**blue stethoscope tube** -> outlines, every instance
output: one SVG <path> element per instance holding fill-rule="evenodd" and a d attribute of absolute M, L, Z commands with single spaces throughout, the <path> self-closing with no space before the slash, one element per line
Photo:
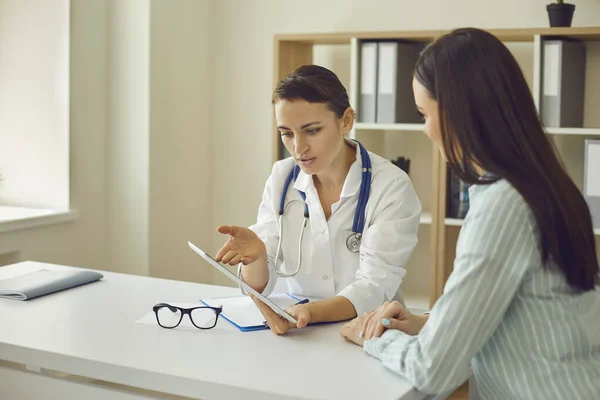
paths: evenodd
<path fill-rule="evenodd" d="M 370 194 L 370 190 L 372 171 L 371 159 L 366 150 L 358 141 L 354 140 L 358 145 L 360 149 L 362 165 L 362 171 L 360 193 L 354 218 L 352 232 L 347 239 L 346 244 L 348 250 L 354 253 L 359 251 L 364 226 L 366 205 Z M 294 272 L 289 275 L 279 270 L 277 266 L 282 245 L 283 219 L 286 195 L 292 180 L 295 182 L 300 171 L 300 167 L 297 164 L 292 170 L 287 177 L 281 194 L 279 214 L 279 237 L 275 261 L 275 270 L 280 277 L 290 277 L 294 276 L 299 272 L 302 261 L 302 244 L 303 234 L 309 218 L 309 211 L 305 193 L 299 190 L 298 191 L 305 203 L 305 207 L 304 218 L 301 229 L 298 247 L 298 263 Z"/>

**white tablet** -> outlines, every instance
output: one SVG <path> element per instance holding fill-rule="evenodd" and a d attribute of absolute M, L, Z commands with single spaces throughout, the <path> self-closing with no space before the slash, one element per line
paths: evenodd
<path fill-rule="evenodd" d="M 235 274 L 230 271 L 192 243 L 188 241 L 189 247 L 202 257 L 210 264 L 226 276 L 244 288 L 247 292 L 251 293 L 267 305 L 275 312 L 295 325 L 297 324 L 297 320 L 281 308 L 247 284 Z"/>

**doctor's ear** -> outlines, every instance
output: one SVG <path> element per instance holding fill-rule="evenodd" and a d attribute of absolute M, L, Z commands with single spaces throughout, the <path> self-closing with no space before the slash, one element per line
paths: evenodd
<path fill-rule="evenodd" d="M 355 111 L 350 107 L 348 107 L 342 116 L 342 129 L 344 133 L 344 134 L 348 134 L 352 128 L 354 124 L 355 118 Z"/>

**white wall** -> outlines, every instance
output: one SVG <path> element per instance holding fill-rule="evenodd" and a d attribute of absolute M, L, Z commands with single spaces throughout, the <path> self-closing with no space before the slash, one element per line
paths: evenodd
<path fill-rule="evenodd" d="M 56 0 L 44 2 L 37 2 L 18 0 L 0 0 L 0 172 L 4 177 L 0 192 L 0 204 L 65 210 L 69 208 L 69 164 L 68 160 L 69 144 L 69 0 Z M 33 26 L 40 29 L 29 29 Z"/>
<path fill-rule="evenodd" d="M 215 25 L 214 14 L 215 0 L 181 0 L 175 1 L 153 0 L 151 4 L 150 132 L 149 263 L 150 275 L 176 279 L 199 281 L 210 281 L 212 273 L 211 267 L 200 259 L 187 245 L 188 240 L 205 249 L 212 245 L 213 185 L 212 172 L 214 168 L 212 138 L 217 134 L 212 131 L 212 103 L 215 41 L 214 30 Z"/>
<path fill-rule="evenodd" d="M 211 113 L 213 32 L 214 0 L 182 0 L 171 2 L 159 0 L 110 0 L 108 17 L 108 79 L 107 180 L 106 185 L 108 216 L 106 251 L 110 268 L 121 272 L 191 280 L 210 280 L 212 273 L 187 246 L 188 239 L 205 248 L 212 244 L 211 227 L 212 220 L 211 137 Z"/>
<path fill-rule="evenodd" d="M 109 0 L 108 5 L 108 49 L 107 70 L 108 98 L 106 144 L 106 188 L 105 195 L 107 210 L 107 261 L 111 269 L 122 272 L 147 275 L 148 271 L 149 160 L 149 84 L 150 4 L 145 0 Z"/>

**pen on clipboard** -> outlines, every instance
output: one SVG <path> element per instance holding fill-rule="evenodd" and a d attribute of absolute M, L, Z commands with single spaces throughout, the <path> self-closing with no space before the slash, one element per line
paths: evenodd
<path fill-rule="evenodd" d="M 302 300 L 301 300 L 294 304 L 295 305 L 305 304 L 309 302 L 309 300 L 310 299 L 306 298 Z M 263 325 L 268 326 L 266 319 L 264 322 L 263 320 Z"/>

